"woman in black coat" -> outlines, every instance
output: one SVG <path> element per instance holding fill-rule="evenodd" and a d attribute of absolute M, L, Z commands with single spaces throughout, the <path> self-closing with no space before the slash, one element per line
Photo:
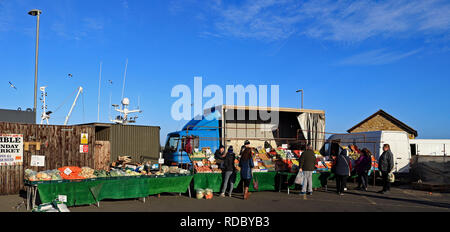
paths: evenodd
<path fill-rule="evenodd" d="M 348 178 L 351 174 L 351 163 L 350 159 L 347 155 L 349 150 L 345 149 L 337 156 L 336 161 L 336 163 L 334 169 L 336 177 L 336 184 L 337 194 L 342 196 L 346 185 L 346 182 Z"/>

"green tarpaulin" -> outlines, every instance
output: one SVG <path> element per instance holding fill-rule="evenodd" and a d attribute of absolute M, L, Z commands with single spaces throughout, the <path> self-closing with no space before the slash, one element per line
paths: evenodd
<path fill-rule="evenodd" d="M 258 191 L 271 191 L 278 190 L 279 185 L 281 180 L 282 186 L 280 187 L 285 187 L 286 175 L 289 179 L 290 187 L 292 188 L 294 187 L 293 183 L 295 179 L 296 174 L 292 173 L 287 173 L 267 172 L 266 173 L 262 172 L 258 173 L 258 172 L 253 175 L 258 181 L 259 186 Z M 213 190 L 215 192 L 220 192 L 222 185 L 222 173 L 199 173 L 194 175 L 194 189 L 204 189 L 208 188 Z M 314 173 L 313 176 L 313 188 L 319 188 L 326 185 L 327 181 L 330 177 L 330 173 Z M 240 175 L 238 172 L 235 184 L 235 188 L 237 188 L 240 181 Z M 249 190 L 255 192 L 251 183 Z"/>
<path fill-rule="evenodd" d="M 326 186 L 329 180 L 335 177 L 334 176 L 331 172 L 319 172 L 317 173 L 313 173 L 312 180 L 313 184 L 313 188 L 320 188 Z M 283 187 L 287 187 L 286 186 L 285 182 L 287 177 L 289 188 L 293 190 L 296 186 L 294 183 L 295 179 L 297 175 L 296 173 L 280 173 L 281 180 L 283 184 L 282 185 Z"/>
<path fill-rule="evenodd" d="M 198 173 L 194 175 L 194 189 L 204 189 L 208 188 L 213 190 L 215 192 L 220 192 L 222 185 L 222 173 Z M 275 190 L 276 172 L 270 172 L 264 173 L 253 173 L 254 178 L 258 181 L 258 191 L 266 191 Z M 240 173 L 237 173 L 236 180 L 234 187 L 237 188 L 241 180 Z M 253 184 L 251 184 L 249 190 L 254 192 Z"/>
<path fill-rule="evenodd" d="M 93 204 L 105 199 L 124 199 L 145 197 L 152 195 L 163 193 L 185 193 L 188 189 L 192 180 L 193 176 L 166 177 L 153 178 L 137 177 L 123 178 L 99 179 L 92 181 L 73 182 L 53 183 L 45 183 L 37 185 L 40 197 L 42 203 L 47 203 L 52 201 L 58 197 L 58 195 L 67 195 L 67 205 L 70 206 Z"/>

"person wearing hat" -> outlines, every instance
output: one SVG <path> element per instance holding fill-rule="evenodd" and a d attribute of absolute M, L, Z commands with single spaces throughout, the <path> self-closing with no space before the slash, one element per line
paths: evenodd
<path fill-rule="evenodd" d="M 230 188 L 229 193 L 229 197 L 233 196 L 232 195 L 232 192 L 234 188 L 234 184 L 236 179 L 236 169 L 234 163 L 236 156 L 234 152 L 233 153 L 233 148 L 234 147 L 230 146 L 227 153 L 223 163 L 223 168 L 222 170 L 224 175 L 223 176 L 223 185 L 222 190 L 220 196 L 225 198 L 225 194 L 228 187 Z"/>
<path fill-rule="evenodd" d="M 244 144 L 241 148 L 239 155 L 239 156 L 243 156 L 242 155 L 244 151 L 244 150 L 248 148 L 248 149 L 252 149 L 250 147 L 250 141 L 248 140 L 247 139 L 244 143 Z"/>
<path fill-rule="evenodd" d="M 345 191 L 347 178 L 348 179 L 350 177 L 352 168 L 351 165 L 351 161 L 349 157 L 348 156 L 349 152 L 348 148 L 349 147 L 341 146 L 342 150 L 338 155 L 336 159 L 335 167 L 336 182 L 336 186 L 337 194 L 342 196 L 344 191 Z"/>

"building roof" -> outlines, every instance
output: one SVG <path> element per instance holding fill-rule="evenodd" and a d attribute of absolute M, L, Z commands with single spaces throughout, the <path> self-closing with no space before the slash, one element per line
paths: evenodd
<path fill-rule="evenodd" d="M 76 126 L 87 126 L 104 127 L 110 127 L 114 125 L 118 125 L 120 124 L 112 123 L 104 123 L 92 122 L 94 123 L 89 123 L 79 124 L 73 125 Z M 144 127 L 156 127 L 160 128 L 160 126 L 141 125 L 137 124 L 128 124 L 126 126 Z"/>
<path fill-rule="evenodd" d="M 378 115 L 379 115 L 385 118 L 390 121 L 397 126 L 405 131 L 410 134 L 412 134 L 416 137 L 418 136 L 418 132 L 409 126 L 397 119 L 391 115 L 380 109 L 379 111 L 367 118 L 353 127 L 347 131 L 349 133 L 368 121 Z"/>
<path fill-rule="evenodd" d="M 321 110 L 303 109 L 292 108 L 278 107 L 271 107 L 251 106 L 246 106 L 228 105 L 223 105 L 218 107 L 223 107 L 223 109 L 242 110 L 252 110 L 259 111 L 257 110 L 274 111 L 285 112 L 304 113 L 310 113 L 321 114 L 325 114 L 325 111 Z"/>

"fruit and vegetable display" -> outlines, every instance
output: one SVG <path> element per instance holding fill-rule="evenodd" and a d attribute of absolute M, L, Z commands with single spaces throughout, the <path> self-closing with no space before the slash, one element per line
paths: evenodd
<path fill-rule="evenodd" d="M 80 171 L 79 176 L 86 178 L 86 179 L 95 178 L 98 176 L 94 175 L 95 170 L 88 167 L 84 167 L 81 169 L 81 173 Z"/>
<path fill-rule="evenodd" d="M 84 167 L 66 166 L 54 170 L 50 170 L 38 172 L 28 169 L 25 170 L 25 179 L 29 181 L 46 181 L 69 180 L 80 180 L 102 178 L 107 178 L 131 176 L 164 176 L 172 174 L 188 175 L 192 173 L 188 170 L 176 167 L 177 166 L 170 167 L 166 166 L 162 166 L 161 171 L 157 170 L 153 170 L 145 171 L 140 167 L 136 168 L 136 170 L 126 169 L 121 169 L 113 168 L 109 171 L 101 170 L 95 170 L 88 167 Z"/>
<path fill-rule="evenodd" d="M 39 172 L 34 171 L 30 169 L 26 169 L 25 172 L 25 178 L 31 181 L 43 181 L 58 180 L 62 180 L 59 170 L 51 170 Z"/>

